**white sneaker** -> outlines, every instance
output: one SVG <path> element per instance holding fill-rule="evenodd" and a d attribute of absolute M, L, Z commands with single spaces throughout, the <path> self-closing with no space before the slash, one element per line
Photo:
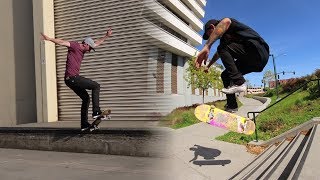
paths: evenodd
<path fill-rule="evenodd" d="M 234 85 L 230 87 L 226 88 L 223 88 L 221 91 L 226 94 L 233 94 L 237 93 L 244 92 L 247 90 L 247 87 L 245 83 L 241 84 L 243 85 Z"/>

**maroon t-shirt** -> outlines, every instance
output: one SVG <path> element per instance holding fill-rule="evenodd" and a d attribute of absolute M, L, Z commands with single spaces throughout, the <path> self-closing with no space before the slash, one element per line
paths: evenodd
<path fill-rule="evenodd" d="M 66 65 L 65 77 L 67 77 L 79 75 L 80 68 L 81 64 L 82 61 L 84 56 L 84 52 L 81 50 L 80 45 L 79 43 L 75 42 L 70 42 L 70 47 L 68 47 L 68 51 Z"/>

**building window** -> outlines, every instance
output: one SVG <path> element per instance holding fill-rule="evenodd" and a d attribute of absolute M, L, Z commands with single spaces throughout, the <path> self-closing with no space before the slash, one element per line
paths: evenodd
<path fill-rule="evenodd" d="M 178 56 L 176 54 L 172 53 L 172 60 L 171 75 L 171 90 L 172 94 L 176 94 L 178 93 L 177 90 L 177 70 L 178 60 Z"/>
<path fill-rule="evenodd" d="M 156 84 L 156 92 L 159 93 L 164 93 L 164 71 L 165 55 L 165 51 L 164 51 L 160 49 L 159 50 L 157 62 L 157 67 Z"/>
<path fill-rule="evenodd" d="M 189 25 L 188 21 L 187 21 L 179 15 L 172 10 L 171 8 L 166 5 L 163 1 L 166 1 L 164 0 L 158 0 L 159 3 L 169 11 L 182 21 L 187 25 L 189 26 Z"/>

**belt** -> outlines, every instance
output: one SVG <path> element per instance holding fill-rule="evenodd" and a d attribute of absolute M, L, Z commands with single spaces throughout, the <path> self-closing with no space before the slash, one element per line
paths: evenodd
<path fill-rule="evenodd" d="M 69 80 L 69 79 L 77 77 L 79 75 L 74 75 L 76 76 L 71 76 L 65 77 L 65 80 Z"/>

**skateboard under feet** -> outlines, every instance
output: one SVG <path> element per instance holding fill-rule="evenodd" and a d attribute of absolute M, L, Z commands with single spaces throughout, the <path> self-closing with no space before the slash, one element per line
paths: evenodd
<path fill-rule="evenodd" d="M 102 120 L 110 120 L 111 118 L 110 113 L 111 115 L 111 110 L 105 110 L 95 119 L 97 120 L 94 120 L 89 129 L 90 132 L 94 131 L 99 129 L 98 125 L 100 124 Z"/>

